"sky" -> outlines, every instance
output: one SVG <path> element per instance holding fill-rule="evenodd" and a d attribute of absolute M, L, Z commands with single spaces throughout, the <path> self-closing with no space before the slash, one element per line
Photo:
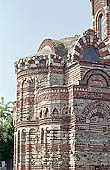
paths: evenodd
<path fill-rule="evenodd" d="M 42 41 L 46 38 L 59 39 L 72 36 L 78 34 L 82 35 L 85 30 L 92 27 L 92 12 L 91 7 L 90 0 L 0 0 L 0 96 L 3 96 L 5 98 L 5 102 L 12 101 L 16 101 L 16 76 L 14 70 L 14 62 L 22 58 L 36 53 L 39 46 Z"/>

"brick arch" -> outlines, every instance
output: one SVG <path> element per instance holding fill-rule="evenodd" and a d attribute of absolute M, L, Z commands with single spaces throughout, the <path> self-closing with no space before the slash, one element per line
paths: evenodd
<path fill-rule="evenodd" d="M 21 81 L 21 89 L 23 86 L 24 82 L 28 83 L 36 81 L 35 80 L 35 78 L 33 77 L 26 77 L 28 78 L 23 78 Z"/>
<path fill-rule="evenodd" d="M 27 78 L 23 78 L 21 81 L 21 85 L 20 83 L 21 89 L 20 93 L 21 107 L 20 105 L 21 109 L 20 107 L 21 111 L 21 120 L 27 120 L 25 121 L 32 119 L 32 118 L 34 115 L 33 116 L 34 106 L 34 98 L 35 100 L 34 96 L 35 97 L 34 93 L 35 87 L 35 78 L 33 77 L 25 77 Z M 30 92 L 31 93 L 31 97 L 30 97 L 27 98 L 27 94 L 30 96 Z M 33 94 L 33 98 L 32 96 Z"/>
<path fill-rule="evenodd" d="M 38 50 L 39 53 L 45 46 L 49 46 L 51 49 L 52 53 L 55 53 L 55 49 L 51 39 L 45 39 L 41 44 Z"/>
<path fill-rule="evenodd" d="M 88 73 L 87 71 L 83 78 L 80 82 L 80 84 L 87 85 L 88 83 L 88 79 L 89 81 L 90 77 L 97 74 L 98 75 L 100 75 L 106 80 L 107 86 L 110 86 L 110 78 L 107 73 L 106 74 L 103 70 L 97 69 L 91 69 L 93 70 L 89 70 Z"/>
<path fill-rule="evenodd" d="M 57 40 L 49 39 L 45 39 L 41 44 L 37 52 L 38 52 L 38 53 L 42 51 L 42 49 L 46 47 L 47 46 L 49 46 L 51 50 L 51 53 L 54 54 L 58 55 L 59 56 L 66 56 L 68 52 L 68 51 L 65 47 L 63 43 Z"/>
<path fill-rule="evenodd" d="M 98 10 L 95 16 L 96 23 L 97 22 L 99 21 L 99 17 L 102 13 L 103 16 L 105 16 L 105 10 L 102 8 Z"/>
<path fill-rule="evenodd" d="M 101 118 L 106 118 L 106 121 L 110 121 L 110 108 L 108 104 L 106 102 L 102 101 L 96 101 L 92 102 L 85 107 L 82 112 L 82 113 L 86 118 L 87 123 L 91 123 L 89 122 L 91 118 L 95 116 L 99 116 Z"/>
<path fill-rule="evenodd" d="M 29 88 L 32 82 L 33 83 L 34 83 L 34 79 L 30 78 L 24 78 L 23 80 L 22 78 L 21 85 L 21 90 L 22 88 L 21 92 L 23 93 L 24 83 L 26 83 L 26 88 Z"/>
<path fill-rule="evenodd" d="M 22 89 L 25 82 L 28 83 L 29 82 L 29 78 L 23 78 L 21 81 L 21 87 Z"/>
<path fill-rule="evenodd" d="M 80 37 L 78 41 L 77 41 L 75 46 L 74 47 L 73 52 L 72 56 L 73 54 L 73 61 L 76 60 L 82 61 L 83 59 L 83 52 L 84 48 L 88 47 L 92 47 L 95 48 L 99 56 L 99 63 L 103 63 L 104 61 L 104 57 L 105 57 L 109 55 L 109 53 L 108 49 L 103 41 L 101 41 L 101 39 L 97 37 L 95 31 L 91 29 L 88 29 L 88 30 L 84 32 L 82 37 Z"/>
<path fill-rule="evenodd" d="M 27 77 L 29 78 L 24 78 L 22 79 L 20 84 L 20 88 L 23 89 L 23 87 L 24 83 L 28 84 L 26 85 L 30 87 L 31 83 L 35 83 L 35 78 L 31 77 Z"/>
<path fill-rule="evenodd" d="M 99 8 L 100 9 L 101 9 L 108 4 L 107 3 L 106 1 L 108 0 L 90 0 L 92 4 L 92 12 L 94 16 L 97 12 Z"/>
<path fill-rule="evenodd" d="M 96 29 L 95 27 L 97 34 L 98 37 L 99 35 L 99 18 L 101 14 L 104 16 L 104 20 L 105 18 L 105 10 L 102 8 L 98 10 L 95 16 L 95 21 Z"/>

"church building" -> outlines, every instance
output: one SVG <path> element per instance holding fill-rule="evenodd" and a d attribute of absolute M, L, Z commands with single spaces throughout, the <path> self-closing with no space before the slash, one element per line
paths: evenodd
<path fill-rule="evenodd" d="M 20 61 L 15 62 L 15 71 L 17 75 L 17 95 L 14 110 L 14 125 L 15 129 L 14 136 L 14 170 L 110 170 L 110 0 L 91 0 L 93 20 L 93 29 L 89 29 L 83 32 L 82 36 L 77 35 L 73 37 L 68 37 L 60 39 L 60 40 L 46 39 L 41 43 L 36 54 L 19 60 Z"/>

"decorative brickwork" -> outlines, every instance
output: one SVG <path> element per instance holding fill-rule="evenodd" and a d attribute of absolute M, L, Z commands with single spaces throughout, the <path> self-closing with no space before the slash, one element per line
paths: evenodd
<path fill-rule="evenodd" d="M 36 55 L 21 59 L 15 63 L 15 69 L 17 76 L 17 98 L 15 103 L 14 112 L 15 112 L 14 119 L 15 132 L 14 135 L 14 170 L 105 170 L 110 169 L 110 52 L 107 44 L 107 40 L 102 41 L 95 30 L 89 29 L 83 33 L 83 36 L 78 36 L 66 38 L 59 40 L 55 40 L 47 39 L 42 42 Z M 105 9 L 104 7 L 108 4 L 108 1 L 102 1 L 96 0 L 92 1 L 93 5 L 94 15 L 98 12 L 99 7 Z"/>
<path fill-rule="evenodd" d="M 96 30 L 97 36 L 101 37 L 102 32 L 101 34 L 102 31 L 104 35 L 103 34 L 102 40 L 104 40 L 105 41 L 107 46 L 110 47 L 110 1 L 108 0 L 90 0 L 92 4 L 92 8 L 93 20 L 93 25 L 95 32 Z M 100 23 L 100 20 L 103 15 L 103 23 L 104 24 Z"/>

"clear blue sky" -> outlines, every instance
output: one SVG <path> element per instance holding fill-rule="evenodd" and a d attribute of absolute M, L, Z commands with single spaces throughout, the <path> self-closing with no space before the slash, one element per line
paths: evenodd
<path fill-rule="evenodd" d="M 81 34 L 85 30 L 92 27 L 92 16 L 90 0 L 0 0 L 0 96 L 4 96 L 6 102 L 11 100 L 13 102 L 16 98 L 16 77 L 14 71 L 14 62 L 21 58 L 28 56 L 32 54 L 35 54 L 41 42 L 46 38 L 60 39 L 61 38 L 71 36 L 74 34 Z"/>

